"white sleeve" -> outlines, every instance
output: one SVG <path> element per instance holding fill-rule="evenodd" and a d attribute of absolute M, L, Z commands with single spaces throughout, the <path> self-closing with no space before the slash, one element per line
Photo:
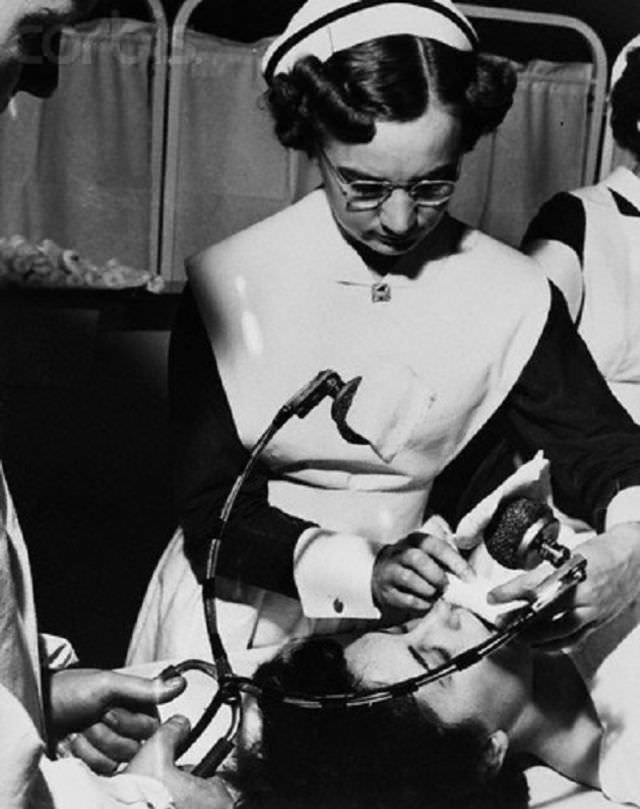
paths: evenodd
<path fill-rule="evenodd" d="M 294 577 L 305 616 L 312 618 L 346 618 L 379 619 L 380 613 L 373 601 L 371 585 L 373 567 L 376 556 L 382 545 L 358 535 L 334 532 L 313 526 L 302 533 L 296 545 L 294 553 Z"/>
<path fill-rule="evenodd" d="M 95 775 L 83 762 L 75 758 L 52 760 L 46 757 L 44 744 L 31 718 L 17 697 L 0 683 L 0 808 L 40 809 L 137 809 L 173 809 L 172 798 L 165 786 L 155 779 L 143 776 L 125 774 L 108 778 Z"/>
<path fill-rule="evenodd" d="M 605 523 L 605 529 L 607 530 L 617 524 L 628 522 L 640 522 L 640 486 L 633 486 L 622 490 L 616 494 L 610 502 L 607 508 Z"/>
<path fill-rule="evenodd" d="M 43 757 L 40 768 L 49 791 L 53 807 L 57 809 L 135 809 L 173 809 L 174 805 L 169 791 L 157 780 L 147 776 L 123 774 L 110 777 L 96 776 L 81 760 L 69 758 L 52 761 Z"/>
<path fill-rule="evenodd" d="M 560 241 L 544 239 L 539 239 L 533 241 L 525 246 L 524 250 L 530 257 L 534 259 L 544 273 L 562 292 L 566 300 L 572 319 L 575 321 L 579 313 L 583 295 L 584 283 L 584 278 L 578 256 L 572 248 Z"/>
<path fill-rule="evenodd" d="M 42 669 L 48 669 L 54 671 L 64 669 L 78 663 L 78 658 L 70 642 L 64 638 L 44 633 L 39 633 L 38 638 L 38 642 L 41 665 Z"/>

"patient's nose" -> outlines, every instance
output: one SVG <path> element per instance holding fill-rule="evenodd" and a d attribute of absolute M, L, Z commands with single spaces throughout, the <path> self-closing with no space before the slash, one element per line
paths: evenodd
<path fill-rule="evenodd" d="M 439 633 L 448 630 L 457 631 L 460 627 L 459 608 L 450 604 L 442 598 L 439 598 L 425 615 L 415 621 L 409 630 L 409 634 L 421 641 L 437 642 Z"/>

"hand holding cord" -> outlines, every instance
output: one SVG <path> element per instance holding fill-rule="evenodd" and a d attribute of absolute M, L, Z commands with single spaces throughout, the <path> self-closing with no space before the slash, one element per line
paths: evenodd
<path fill-rule="evenodd" d="M 318 374 L 283 405 L 256 443 L 242 472 L 236 480 L 221 510 L 218 535 L 211 540 L 207 561 L 203 595 L 206 623 L 214 663 L 197 660 L 186 660 L 176 665 L 167 667 L 161 675 L 167 679 L 190 670 L 199 670 L 218 682 L 218 688 L 209 705 L 191 732 L 181 753 L 193 745 L 223 705 L 229 706 L 231 719 L 227 732 L 192 771 L 195 776 L 211 777 L 230 753 L 241 721 L 243 693 L 262 699 L 270 699 L 307 709 L 343 709 L 369 705 L 407 695 L 428 684 L 468 667 L 508 642 L 531 624 L 541 612 L 585 578 L 585 561 L 578 557 L 562 562 L 563 551 L 555 551 L 558 570 L 541 584 L 536 600 L 521 609 L 507 625 L 499 629 L 484 641 L 430 671 L 404 681 L 358 693 L 321 695 L 287 692 L 258 686 L 249 678 L 235 675 L 220 636 L 217 619 L 215 581 L 220 544 L 237 496 L 262 451 L 271 439 L 294 415 L 302 419 L 327 396 L 333 399 L 331 414 L 345 440 L 351 443 L 369 443 L 347 426 L 345 418 L 360 381 L 359 376 L 345 383 L 335 371 L 325 370 Z M 534 508 L 535 523 L 544 522 L 536 531 L 528 532 L 531 509 L 521 503 L 517 509 L 509 509 L 494 531 L 500 539 L 495 545 L 509 548 L 510 558 L 517 559 L 520 553 L 504 539 L 515 522 L 521 529 L 516 539 L 518 545 L 532 546 L 531 533 L 536 537 L 543 531 L 545 542 L 535 541 L 536 550 L 549 543 L 553 531 Z"/>

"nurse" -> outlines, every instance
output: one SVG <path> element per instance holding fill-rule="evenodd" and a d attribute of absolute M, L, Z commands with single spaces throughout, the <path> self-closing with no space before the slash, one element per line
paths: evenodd
<path fill-rule="evenodd" d="M 615 394 L 636 421 L 640 423 L 640 329 L 636 315 L 640 298 L 638 263 L 640 259 L 640 58 L 640 37 L 635 37 L 623 50 L 614 64 L 611 81 L 610 118 L 613 137 L 619 148 L 625 151 L 628 165 L 620 165 L 596 185 L 557 194 L 544 205 L 531 223 L 523 240 L 523 249 L 538 262 L 542 270 L 562 291 L 578 329 Z"/>
<path fill-rule="evenodd" d="M 255 441 L 284 402 L 321 369 L 332 368 L 345 380 L 362 377 L 345 421 L 366 443 L 349 443 L 330 420 L 328 402 L 286 425 L 271 443 L 237 500 L 219 557 L 220 626 L 229 650 L 280 643 L 288 637 L 428 612 L 444 586 L 446 571 L 470 576 L 466 560 L 445 541 L 421 529 L 436 483 L 451 462 L 466 461 L 466 475 L 457 477 L 451 501 L 457 504 L 471 477 L 478 486 L 471 499 L 489 491 L 497 478 L 485 461 L 499 441 L 526 460 L 542 449 L 551 462 L 555 502 L 602 533 L 584 548 L 593 575 L 576 592 L 576 604 L 550 630 L 550 638 L 575 638 L 622 607 L 640 576 L 640 432 L 608 390 L 569 319 L 561 294 L 551 288 L 530 259 L 451 217 L 447 210 L 467 153 L 482 135 L 498 126 L 511 104 L 515 81 L 509 66 L 480 56 L 475 31 L 450 0 L 373 1 L 308 0 L 267 52 L 263 62 L 268 101 L 281 143 L 314 156 L 322 176 L 323 186 L 282 212 L 202 252 L 187 263 L 189 286 L 175 325 L 170 354 L 171 417 L 175 488 L 181 526 L 154 575 L 131 643 L 130 661 L 210 655 L 202 614 L 200 588 L 209 541 L 217 532 L 221 508 Z M 507 600 L 532 583 L 527 577 L 497 595 Z"/>

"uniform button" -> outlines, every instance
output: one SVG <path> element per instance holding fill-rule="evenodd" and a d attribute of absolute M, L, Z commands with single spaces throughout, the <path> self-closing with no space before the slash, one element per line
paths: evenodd
<path fill-rule="evenodd" d="M 335 612 L 339 614 L 343 612 L 344 608 L 344 604 L 341 599 L 337 598 L 333 600 L 333 607 Z"/>

